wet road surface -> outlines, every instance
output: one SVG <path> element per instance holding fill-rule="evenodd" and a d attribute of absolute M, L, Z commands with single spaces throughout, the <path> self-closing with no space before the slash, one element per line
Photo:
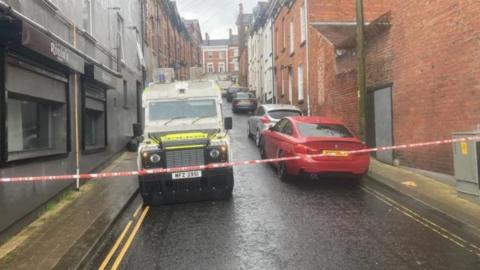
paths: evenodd
<path fill-rule="evenodd" d="M 467 228 L 436 211 L 367 179 L 359 183 L 346 179 L 324 179 L 296 181 L 288 183 L 281 182 L 268 164 L 235 168 L 235 186 L 232 200 L 227 201 L 192 203 L 152 208 L 141 207 L 141 198 L 137 197 L 102 242 L 86 268 L 93 269 L 103 265 L 108 269 L 219 269 L 480 269 L 480 239 Z M 258 159 L 259 155 L 254 143 L 246 137 L 247 115 L 234 115 L 234 129 L 231 133 L 235 160 Z M 226 104 L 226 114 L 230 114 L 230 104 Z"/>

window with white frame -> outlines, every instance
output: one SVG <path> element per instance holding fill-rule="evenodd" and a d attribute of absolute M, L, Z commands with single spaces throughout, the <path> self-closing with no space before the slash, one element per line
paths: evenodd
<path fill-rule="evenodd" d="M 288 75 L 289 83 L 288 88 L 289 94 L 288 99 L 290 104 L 292 104 L 293 97 L 292 99 L 293 93 L 293 73 L 292 68 L 290 68 L 288 69 L 288 73 L 289 77 Z"/>
<path fill-rule="evenodd" d="M 304 3 L 301 7 L 300 11 L 301 33 L 301 43 L 303 43 L 306 39 L 306 24 L 307 26 L 306 19 L 306 14 L 305 5 Z"/>
<path fill-rule="evenodd" d="M 218 72 L 220 73 L 224 73 L 225 71 L 225 64 L 224 62 L 220 62 L 219 65 L 219 66 Z"/>
<path fill-rule="evenodd" d="M 282 22 L 282 30 L 283 28 L 282 35 L 282 39 L 283 37 L 282 43 L 283 47 L 281 48 L 285 49 L 286 47 L 286 34 L 287 32 L 285 24 L 285 19 L 283 19 Z"/>
<path fill-rule="evenodd" d="M 117 14 L 117 36 L 118 40 L 117 43 L 118 57 L 124 64 L 125 62 L 125 31 L 124 20 L 118 12 Z"/>
<path fill-rule="evenodd" d="M 294 45 L 295 47 L 294 39 L 295 41 L 294 32 L 294 21 L 292 17 L 292 20 L 290 22 L 290 32 L 289 30 L 290 34 L 290 53 L 293 53 L 294 51 Z"/>
<path fill-rule="evenodd" d="M 299 64 L 298 67 L 298 99 L 299 101 L 304 100 L 304 92 L 303 85 L 304 87 L 303 76 L 303 69 L 302 64 Z"/>
<path fill-rule="evenodd" d="M 207 72 L 210 73 L 214 73 L 214 67 L 213 63 L 208 63 L 207 66 Z"/>
<path fill-rule="evenodd" d="M 83 29 L 91 35 L 93 35 L 93 1 L 95 0 L 84 0 L 83 13 Z"/>

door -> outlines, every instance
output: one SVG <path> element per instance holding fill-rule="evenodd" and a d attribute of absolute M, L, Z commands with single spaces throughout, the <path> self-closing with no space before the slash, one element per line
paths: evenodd
<path fill-rule="evenodd" d="M 143 127 L 144 117 L 144 110 L 142 106 L 142 96 L 143 92 L 142 85 L 139 81 L 136 82 L 137 98 L 137 123 L 141 123 Z"/>
<path fill-rule="evenodd" d="M 380 147 L 393 145 L 393 131 L 392 108 L 392 87 L 385 87 L 368 93 L 368 99 L 367 97 L 368 104 L 367 127 L 368 130 L 367 135 L 367 141 L 370 147 Z M 392 149 L 387 151 L 380 151 L 373 154 L 379 160 L 388 164 L 393 164 L 393 153 Z"/>
<path fill-rule="evenodd" d="M 273 127 L 273 130 L 268 133 L 268 138 L 265 139 L 265 147 L 266 153 L 269 158 L 273 158 L 276 157 L 277 153 L 278 146 L 277 145 L 279 142 L 279 136 L 281 136 L 280 132 L 288 121 L 289 120 L 283 119 Z"/>

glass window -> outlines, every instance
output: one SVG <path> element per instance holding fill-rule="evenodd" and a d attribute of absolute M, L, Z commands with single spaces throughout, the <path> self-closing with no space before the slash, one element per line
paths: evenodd
<path fill-rule="evenodd" d="M 212 118 L 217 116 L 217 109 L 216 104 L 214 100 L 192 100 L 190 101 L 179 101 L 157 102 L 153 102 L 149 104 L 149 117 L 150 121 L 167 120 L 174 118 L 196 118 L 200 117 L 205 118 Z"/>
<path fill-rule="evenodd" d="M 292 17 L 292 20 L 290 22 L 290 32 L 289 30 L 290 34 L 290 53 L 293 53 L 294 51 L 294 45 L 295 47 L 294 41 L 295 37 L 294 36 L 294 21 Z"/>
<path fill-rule="evenodd" d="M 292 125 L 290 121 L 286 120 L 285 124 L 282 129 L 281 132 L 281 133 L 289 135 L 292 135 L 293 131 L 292 133 Z"/>
<path fill-rule="evenodd" d="M 117 14 L 117 30 L 118 46 L 117 51 L 118 49 L 117 55 L 118 53 L 119 59 L 123 62 L 125 62 L 125 34 L 124 19 L 119 15 L 121 14 Z"/>
<path fill-rule="evenodd" d="M 298 80 L 297 78 L 298 84 L 298 100 L 304 100 L 303 80 L 303 68 L 301 64 L 299 65 L 298 66 Z"/>
<path fill-rule="evenodd" d="M 208 73 L 213 73 L 214 72 L 214 68 L 213 63 L 208 63 L 207 65 L 207 69 Z"/>
<path fill-rule="evenodd" d="M 349 138 L 354 136 L 342 125 L 334 124 L 322 124 L 302 123 L 298 123 L 297 126 L 300 134 L 305 137 L 321 137 L 344 138 Z"/>
<path fill-rule="evenodd" d="M 300 11 L 301 33 L 301 42 L 304 42 L 306 39 L 306 18 L 305 5 L 304 3 L 301 7 Z"/>
<path fill-rule="evenodd" d="M 275 125 L 273 129 L 276 131 L 281 131 L 288 121 L 287 119 L 283 119 L 281 120 Z"/>
<path fill-rule="evenodd" d="M 281 119 L 285 117 L 296 116 L 301 116 L 301 112 L 293 110 L 275 110 L 273 111 L 268 111 L 268 114 L 271 118 L 276 119 Z"/>
<path fill-rule="evenodd" d="M 240 92 L 235 94 L 235 98 L 240 99 L 248 99 L 255 98 L 253 94 L 250 93 Z"/>
<path fill-rule="evenodd" d="M 128 109 L 128 85 L 126 80 L 123 80 L 123 107 L 126 109 Z"/>
<path fill-rule="evenodd" d="M 9 98 L 7 102 L 7 133 L 8 155 L 8 161 L 30 158 L 54 154 L 66 153 L 66 108 L 65 104 L 61 103 L 43 101 L 12 95 L 13 97 Z"/>
<path fill-rule="evenodd" d="M 93 0 L 84 0 L 83 19 L 83 26 L 84 30 L 88 32 L 91 36 L 93 33 Z"/>

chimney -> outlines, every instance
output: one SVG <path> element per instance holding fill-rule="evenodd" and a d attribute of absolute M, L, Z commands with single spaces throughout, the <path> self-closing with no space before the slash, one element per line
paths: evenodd
<path fill-rule="evenodd" d="M 208 45 L 211 43 L 209 42 L 210 40 L 208 32 L 206 32 L 205 36 L 207 46 Z"/>
<path fill-rule="evenodd" d="M 242 15 L 243 15 L 243 5 L 241 2 L 239 5 L 239 14 Z"/>

